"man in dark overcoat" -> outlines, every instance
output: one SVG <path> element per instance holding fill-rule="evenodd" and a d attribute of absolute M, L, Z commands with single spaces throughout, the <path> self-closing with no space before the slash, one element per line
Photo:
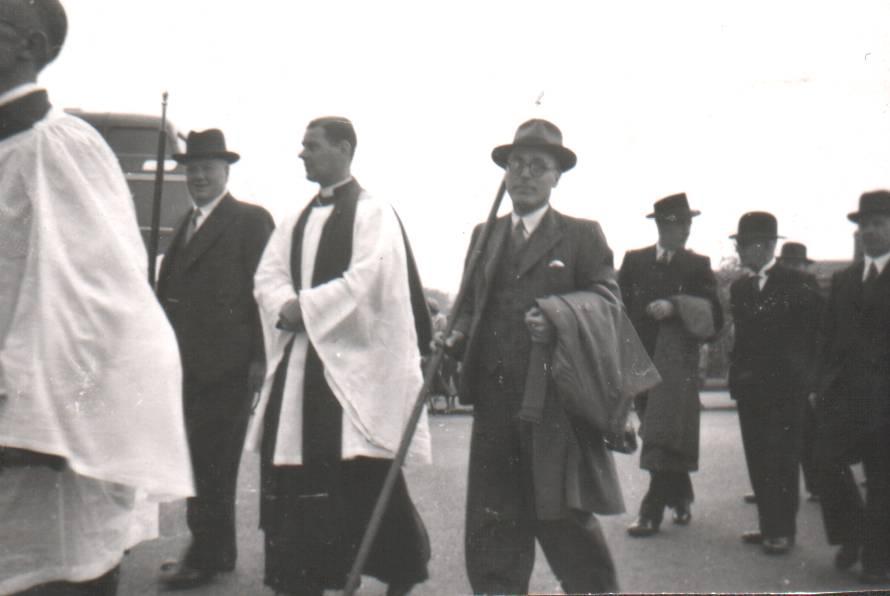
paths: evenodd
<path fill-rule="evenodd" d="M 660 330 L 675 326 L 681 321 L 680 301 L 692 297 L 704 299 L 710 307 L 704 315 L 711 319 L 713 334 L 722 327 L 723 316 L 717 293 L 717 283 L 708 258 L 685 248 L 690 233 L 692 221 L 701 212 L 690 209 L 685 192 L 663 198 L 654 204 L 654 210 L 647 217 L 655 220 L 658 230 L 658 242 L 654 245 L 626 253 L 618 278 L 628 314 L 644 345 L 665 380 L 653 395 L 668 408 L 648 412 L 656 416 L 646 417 L 649 395 L 643 394 L 636 399 L 636 407 L 644 432 L 641 466 L 651 472 L 649 489 L 642 502 L 638 519 L 627 530 L 634 537 L 650 536 L 658 531 L 665 506 L 673 508 L 675 524 L 687 525 L 691 519 L 691 505 L 694 495 L 689 472 L 697 470 L 700 409 L 698 391 L 698 368 L 701 339 L 693 336 L 683 324 L 681 353 L 657 354 Z M 661 432 L 654 426 L 665 424 L 670 412 L 678 418 L 669 422 L 671 428 Z"/>
<path fill-rule="evenodd" d="M 263 340 L 253 289 L 253 275 L 275 223 L 264 208 L 237 200 L 227 190 L 229 166 L 240 158 L 226 148 L 224 134 L 217 129 L 189 133 L 186 152 L 173 157 L 185 166 L 193 208 L 183 219 L 162 262 L 158 280 L 158 296 L 176 333 L 182 359 L 184 413 L 196 484 L 196 497 L 187 500 L 187 521 L 193 540 L 181 562 L 164 564 L 161 581 L 171 588 L 189 588 L 208 582 L 216 573 L 234 570 L 236 559 L 235 500 L 238 469 L 254 392 L 262 383 L 264 364 Z"/>
<path fill-rule="evenodd" d="M 556 457 L 547 462 L 533 461 L 536 431 L 519 417 L 532 343 L 553 344 L 553 325 L 534 304 L 537 298 L 599 288 L 617 294 L 611 251 L 597 222 L 568 217 L 549 207 L 549 198 L 562 173 L 575 166 L 577 156 L 563 145 L 561 131 L 549 121 L 534 119 L 519 126 L 513 143 L 493 149 L 492 159 L 506 170 L 505 183 L 514 207 L 512 213 L 497 219 L 474 278 L 464 280 L 470 305 L 456 319 L 454 332 L 444 344 L 456 354 L 463 353 L 460 400 L 475 407 L 470 456 L 465 539 L 467 572 L 475 593 L 528 593 L 537 538 L 553 570 L 567 593 L 615 592 L 618 588 L 615 568 L 602 531 L 591 512 L 569 507 L 565 500 L 546 505 L 541 501 L 542 487 L 563 496 L 563 486 L 557 478 L 549 488 L 536 485 L 533 469 L 565 470 L 568 442 L 576 440 L 567 424 L 549 446 Z M 477 249 L 481 225 L 474 230 L 469 253 Z"/>
<path fill-rule="evenodd" d="M 862 194 L 858 210 L 847 217 L 857 225 L 864 258 L 834 275 L 822 328 L 823 337 L 815 395 L 811 396 L 817 407 L 818 432 L 816 459 L 820 474 L 819 490 L 828 542 L 841 546 L 834 561 L 839 569 L 849 569 L 861 558 L 863 582 L 869 584 L 890 584 L 890 403 L 890 275 L 887 264 L 890 259 L 890 192 L 882 190 Z M 864 504 L 849 467 L 855 461 L 863 464 L 866 481 L 866 493 Z"/>
<path fill-rule="evenodd" d="M 820 298 L 806 275 L 776 263 L 777 219 L 767 212 L 749 212 L 740 217 L 737 234 L 733 235 L 741 263 L 751 274 L 736 280 L 731 287 L 731 311 L 735 328 L 735 337 L 731 358 L 729 382 L 731 397 L 736 400 L 745 455 L 759 514 L 759 530 L 743 533 L 742 540 L 750 544 L 760 544 L 767 554 L 785 554 L 795 543 L 804 408 L 812 363 L 813 329 L 820 313 Z"/>

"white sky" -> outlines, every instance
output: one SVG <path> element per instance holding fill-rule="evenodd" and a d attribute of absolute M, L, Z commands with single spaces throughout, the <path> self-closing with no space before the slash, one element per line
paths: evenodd
<path fill-rule="evenodd" d="M 170 91 L 169 117 L 181 131 L 219 126 L 242 159 L 232 170 L 231 189 L 237 197 L 263 204 L 278 218 L 300 208 L 314 193 L 297 156 L 306 122 L 319 115 L 336 114 L 352 118 L 360 138 L 353 171 L 367 191 L 394 204 L 404 220 L 416 252 L 425 285 L 455 293 L 472 224 L 485 218 L 502 173 L 488 158 L 493 147 L 511 140 L 518 124 L 530 117 L 547 117 L 563 129 L 565 143 L 579 154 L 579 165 L 564 176 L 551 201 L 563 213 L 600 220 L 619 264 L 625 250 L 655 242 L 655 227 L 645 216 L 657 198 L 683 190 L 703 215 L 695 220 L 689 246 L 716 262 L 734 253 L 729 239 L 742 212 L 761 208 L 777 214 L 781 235 L 807 243 L 815 258 L 850 258 L 853 227 L 846 219 L 863 191 L 890 186 L 890 5 L 882 1 L 704 1 L 699 2 L 463 1 L 142 0 L 63 0 L 70 16 L 70 37 L 59 59 L 43 76 L 55 105 L 93 110 L 159 113 L 161 90 Z"/>

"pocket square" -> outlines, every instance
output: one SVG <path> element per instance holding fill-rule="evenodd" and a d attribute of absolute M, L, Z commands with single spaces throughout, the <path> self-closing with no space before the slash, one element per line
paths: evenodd
<path fill-rule="evenodd" d="M 548 268 L 559 269 L 564 268 L 565 264 L 560 260 L 558 259 L 554 259 L 556 260 L 552 260 L 548 265 Z"/>

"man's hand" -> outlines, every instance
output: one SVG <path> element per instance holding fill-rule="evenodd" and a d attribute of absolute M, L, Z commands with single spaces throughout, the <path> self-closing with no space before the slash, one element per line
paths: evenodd
<path fill-rule="evenodd" d="M 303 320 L 301 306 L 298 298 L 294 298 L 284 304 L 279 314 L 279 319 L 276 327 L 282 330 L 295 332 L 303 329 Z"/>
<path fill-rule="evenodd" d="M 439 350 L 444 350 L 448 355 L 458 359 L 461 357 L 465 346 L 466 338 L 465 333 L 455 330 L 446 338 L 443 332 L 440 331 L 435 333 L 431 342 L 431 347 L 434 351 Z"/>
<path fill-rule="evenodd" d="M 553 342 L 555 338 L 555 328 L 540 308 L 534 305 L 525 315 L 525 322 L 533 342 L 545 344 L 549 344 Z"/>
<path fill-rule="evenodd" d="M 266 368 L 264 360 L 255 360 L 250 363 L 248 373 L 248 390 L 250 395 L 253 396 L 261 391 L 265 377 Z"/>
<path fill-rule="evenodd" d="M 660 321 L 670 317 L 674 314 L 674 305 L 668 300 L 660 299 L 654 301 L 647 306 L 646 310 L 646 314 L 658 321 Z"/>

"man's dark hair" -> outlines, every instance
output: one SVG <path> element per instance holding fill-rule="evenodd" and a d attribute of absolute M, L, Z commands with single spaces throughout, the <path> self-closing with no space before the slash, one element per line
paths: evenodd
<path fill-rule="evenodd" d="M 314 119 L 309 123 L 308 128 L 318 127 L 323 129 L 327 140 L 332 143 L 337 143 L 343 141 L 349 142 L 351 149 L 350 156 L 354 156 L 357 143 L 357 137 L 353 125 L 347 118 L 334 116 L 327 116 Z"/>

